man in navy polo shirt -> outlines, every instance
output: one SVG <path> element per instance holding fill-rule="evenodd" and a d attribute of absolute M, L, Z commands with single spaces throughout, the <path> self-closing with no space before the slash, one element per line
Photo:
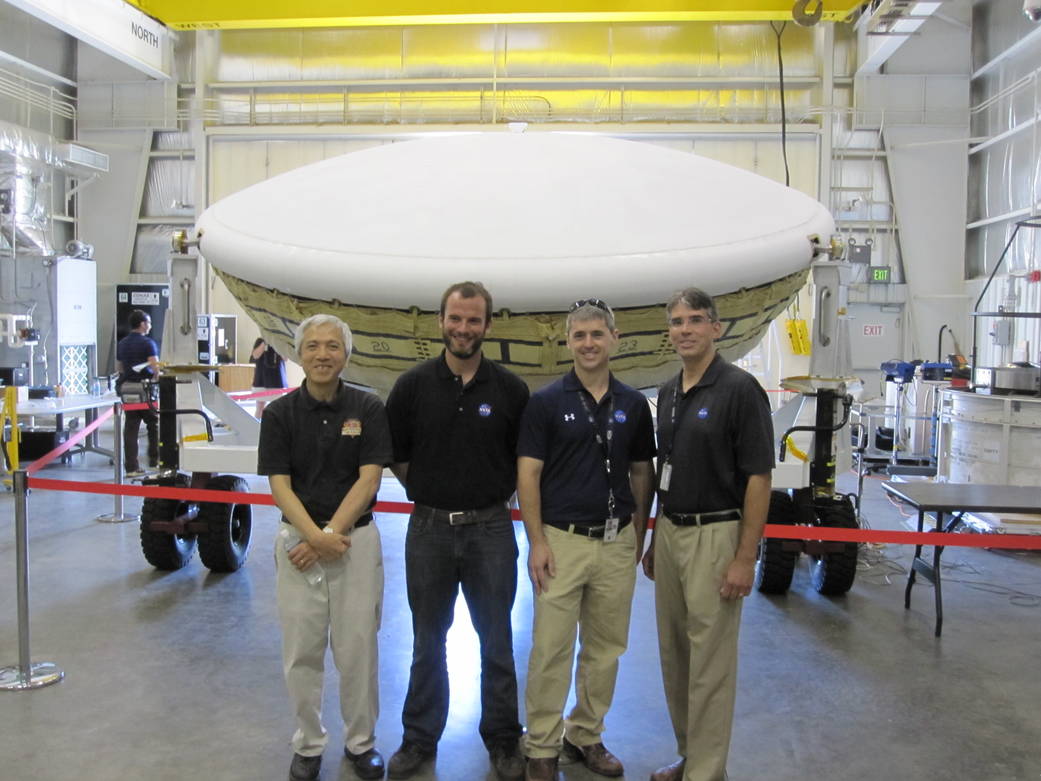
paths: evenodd
<path fill-rule="evenodd" d="M 402 715 L 403 741 L 387 765 L 391 779 L 407 778 L 434 757 L 450 708 L 445 638 L 453 620 L 455 601 L 461 587 L 481 648 L 481 716 L 479 730 L 495 771 L 501 779 L 520 779 L 524 769 L 517 742 L 521 734 L 512 641 L 511 612 L 516 592 L 518 550 L 509 504 L 516 487 L 516 440 L 520 418 L 530 392 L 517 376 L 483 356 L 482 343 L 491 326 L 492 298 L 479 282 L 463 282 L 451 285 L 442 295 L 439 318 L 445 349 L 441 355 L 416 366 L 398 378 L 388 398 L 387 407 L 394 444 L 394 471 L 414 503 L 406 538 L 405 557 L 407 595 L 413 618 L 414 645 L 409 684 Z"/>
<path fill-rule="evenodd" d="M 119 374 L 116 391 L 125 396 L 125 403 L 141 404 L 147 401 L 150 391 L 143 388 L 142 381 L 157 378 L 159 371 L 158 360 L 159 350 L 154 340 L 148 336 L 152 327 L 150 315 L 141 310 L 134 309 L 128 317 L 129 334 L 118 342 L 116 355 Z M 140 464 L 138 441 L 141 422 L 146 424 L 148 448 L 148 465 L 153 468 L 158 465 L 158 417 L 154 409 L 136 409 L 125 411 L 123 438 L 125 474 L 129 477 L 136 477 L 144 474 Z"/>
<path fill-rule="evenodd" d="M 530 546 L 528 567 L 535 594 L 533 633 L 526 692 L 528 781 L 555 780 L 560 749 L 600 775 L 622 776 L 622 764 L 603 744 L 604 719 L 613 697 L 619 657 L 626 650 L 636 567 L 640 560 L 653 489 L 654 434 L 647 398 L 613 377 L 607 364 L 619 337 L 610 308 L 597 298 L 574 303 L 566 321 L 568 346 L 574 357 L 574 370 L 533 395 L 524 415 L 518 447 L 518 494 Z M 565 721 L 562 714 L 569 690 L 577 624 L 580 643 L 576 681 L 576 705 Z"/>
<path fill-rule="evenodd" d="M 709 295 L 695 287 L 674 294 L 666 307 L 669 337 L 682 363 L 682 370 L 659 390 L 658 417 L 659 512 L 650 545 L 644 559 L 645 573 L 655 581 L 657 621 L 664 689 L 681 759 L 654 772 L 651 781 L 723 781 L 729 747 L 736 687 L 738 636 L 742 599 L 750 593 L 754 579 L 757 548 L 767 516 L 774 459 L 773 427 L 766 393 L 754 377 L 718 356 L 714 345 L 722 331 L 715 304 Z"/>
<path fill-rule="evenodd" d="M 275 546 L 277 602 L 283 641 L 283 670 L 298 725 L 292 740 L 294 754 L 289 775 L 291 781 L 317 780 L 327 736 L 321 717 L 325 652 L 330 643 L 340 679 L 340 705 L 344 726 L 344 752 L 359 778 L 383 778 L 384 761 L 375 747 L 374 729 L 378 715 L 378 673 L 377 632 L 380 624 L 384 582 L 380 537 L 371 512 L 384 468 L 392 459 L 391 441 L 383 403 L 374 395 L 348 386 L 339 379 L 351 352 L 351 332 L 347 325 L 334 316 L 320 314 L 304 319 L 295 332 L 295 348 L 306 378 L 300 387 L 271 403 L 262 416 L 257 473 L 268 476 L 273 497 L 283 516 Z"/>

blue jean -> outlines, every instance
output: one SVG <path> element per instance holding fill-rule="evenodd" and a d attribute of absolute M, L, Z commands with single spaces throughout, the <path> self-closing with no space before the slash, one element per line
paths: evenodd
<path fill-rule="evenodd" d="M 426 516 L 422 510 L 415 510 L 410 518 L 405 549 L 407 595 L 413 618 L 414 646 L 409 685 L 402 714 L 404 740 L 413 742 L 428 750 L 435 749 L 445 727 L 449 706 L 449 684 L 446 657 L 446 636 L 453 620 L 455 600 L 461 587 L 481 649 L 481 693 L 482 713 L 479 732 L 487 747 L 501 741 L 516 741 L 521 732 L 512 639 L 511 612 L 517 588 L 517 545 L 508 509 L 504 507 L 501 517 L 486 522 L 454 527 Z"/>

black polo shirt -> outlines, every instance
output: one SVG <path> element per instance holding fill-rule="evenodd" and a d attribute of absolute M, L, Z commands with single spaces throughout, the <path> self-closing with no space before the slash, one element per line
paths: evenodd
<path fill-rule="evenodd" d="M 508 500 L 516 490 L 516 464 L 515 451 L 520 418 L 529 396 L 529 389 L 516 375 L 486 358 L 482 359 L 472 380 L 466 385 L 448 368 L 443 351 L 441 356 L 419 364 L 399 377 L 388 397 L 387 409 L 394 446 L 394 461 L 409 463 L 406 489 L 409 500 L 421 504 L 450 511 L 478 509 Z"/>
<path fill-rule="evenodd" d="M 385 466 L 391 462 L 392 454 L 391 442 L 384 405 L 376 395 L 353 388 L 341 382 L 338 392 L 331 402 L 317 401 L 306 391 L 306 383 L 267 405 L 261 420 L 257 473 L 261 475 L 290 475 L 292 488 L 316 524 L 324 527 L 357 480 L 361 465 Z M 373 497 L 370 508 L 377 500 Z"/>
<path fill-rule="evenodd" d="M 655 453 L 653 424 L 647 399 L 639 392 L 611 376 L 609 388 L 598 404 L 585 389 L 573 371 L 533 394 L 523 418 L 517 454 L 543 461 L 540 487 L 542 519 L 547 522 L 602 524 L 608 516 L 608 485 L 604 449 L 598 442 L 578 394 L 583 394 L 606 446 L 609 417 L 613 418 L 611 444 L 611 479 L 615 500 L 615 516 L 625 519 L 636 509 L 628 475 L 631 462 L 651 461 Z"/>
<path fill-rule="evenodd" d="M 765 391 L 752 375 L 726 361 L 717 354 L 699 382 L 682 394 L 680 374 L 661 386 L 658 397 L 659 470 L 666 459 L 672 464 L 672 472 L 668 491 L 659 491 L 659 505 L 673 513 L 695 513 L 742 508 L 748 476 L 770 472 L 774 467 L 774 435 L 770 409 Z M 676 412 L 677 432 L 673 432 L 672 417 L 680 388 Z"/>

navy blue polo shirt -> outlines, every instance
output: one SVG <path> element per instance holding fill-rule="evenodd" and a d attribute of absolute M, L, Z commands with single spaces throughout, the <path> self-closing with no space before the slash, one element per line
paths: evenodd
<path fill-rule="evenodd" d="M 605 444 L 609 417 L 613 419 L 611 445 L 611 483 L 616 501 L 615 516 L 625 518 L 636 510 L 629 479 L 630 463 L 651 461 L 655 453 L 653 423 L 647 399 L 639 392 L 611 376 L 608 390 L 598 404 L 584 388 L 573 370 L 533 394 L 523 416 L 517 454 L 543 461 L 541 477 L 541 509 L 543 521 L 600 525 L 608 516 L 609 488 L 603 448 L 597 441 L 579 394 L 584 395 Z"/>
<path fill-rule="evenodd" d="M 516 447 L 518 426 L 529 395 L 528 387 L 513 373 L 483 356 L 472 380 L 464 386 L 460 378 L 451 371 L 442 352 L 440 356 L 417 365 L 399 377 L 388 397 L 387 410 L 394 447 L 394 461 L 408 463 L 406 493 L 411 501 L 431 507 L 452 511 L 479 509 L 508 500 L 516 490 Z"/>
<path fill-rule="evenodd" d="M 316 524 L 323 528 L 359 477 L 360 467 L 366 465 L 384 466 L 390 463 L 392 455 L 391 442 L 383 403 L 376 395 L 353 388 L 341 382 L 336 396 L 329 402 L 317 400 L 306 391 L 306 381 L 301 386 L 267 405 L 261 420 L 257 474 L 262 475 L 289 475 L 292 489 Z M 376 502 L 375 495 L 369 505 L 369 510 Z"/>
<path fill-rule="evenodd" d="M 147 362 L 152 355 L 158 358 L 159 351 L 155 341 L 144 334 L 133 331 L 118 342 L 116 357 L 123 368 L 119 378 L 120 385 L 126 381 L 139 382 L 143 379 L 152 377 L 153 373 L 150 367 L 146 367 L 140 372 L 134 371 L 131 367 Z"/>
<path fill-rule="evenodd" d="M 728 362 L 717 354 L 700 380 L 685 393 L 681 391 L 679 375 L 661 386 L 658 398 L 659 469 L 666 458 L 672 466 L 669 491 L 659 491 L 659 503 L 668 513 L 699 513 L 742 508 L 749 475 L 771 472 L 774 466 L 774 437 L 771 413 L 765 391 L 753 376 Z M 672 424 L 675 405 L 676 431 Z"/>

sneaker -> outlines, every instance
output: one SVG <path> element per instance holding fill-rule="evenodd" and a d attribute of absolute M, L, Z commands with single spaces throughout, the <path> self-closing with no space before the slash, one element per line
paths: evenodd
<path fill-rule="evenodd" d="M 519 781 L 523 778 L 525 770 L 525 761 L 518 749 L 517 740 L 492 743 L 489 748 L 489 759 L 500 781 Z"/>
<path fill-rule="evenodd" d="M 129 470 L 125 472 L 125 477 L 131 479 L 140 478 L 145 476 L 146 472 L 139 468 L 133 470 Z"/>
<path fill-rule="evenodd" d="M 305 756 L 298 754 L 294 754 L 289 773 L 289 777 L 290 781 L 314 781 L 318 779 L 322 760 L 322 756 L 320 754 L 316 756 Z"/>
<path fill-rule="evenodd" d="M 427 749 L 412 741 L 403 740 L 402 744 L 391 757 L 387 766 L 389 779 L 403 779 L 411 777 L 421 765 L 436 755 L 436 749 Z"/>

